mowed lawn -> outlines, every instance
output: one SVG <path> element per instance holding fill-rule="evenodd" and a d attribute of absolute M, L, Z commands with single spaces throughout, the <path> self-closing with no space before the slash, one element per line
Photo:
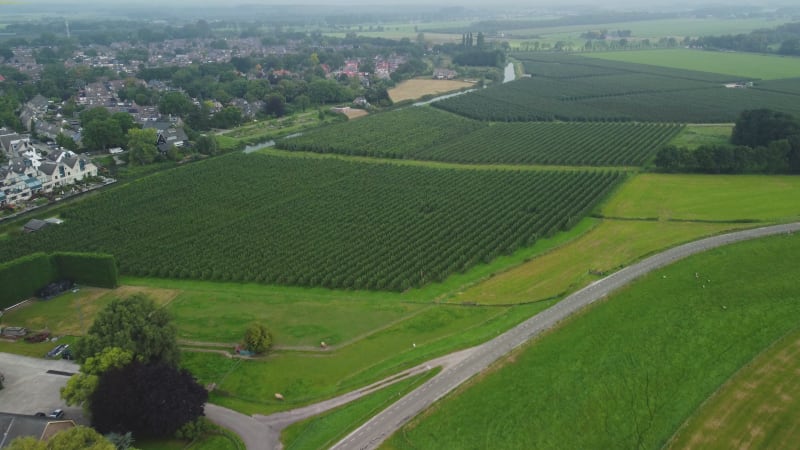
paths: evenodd
<path fill-rule="evenodd" d="M 153 299 L 158 305 L 167 306 L 178 294 L 178 290 L 173 289 L 148 287 L 122 286 L 113 290 L 90 287 L 82 287 L 76 292 L 66 292 L 50 300 L 35 300 L 19 308 L 5 313 L 0 319 L 0 326 L 20 326 L 33 330 L 48 330 L 54 335 L 62 335 L 79 336 L 84 334 L 93 321 L 96 314 L 113 300 L 117 298 L 124 298 L 137 294 L 143 294 Z"/>
<path fill-rule="evenodd" d="M 652 50 L 613 52 L 600 52 L 587 55 L 588 57 L 627 62 L 660 66 L 732 75 L 737 77 L 769 80 L 776 79 L 797 77 L 800 72 L 800 57 L 786 57 L 751 53 L 723 52 L 682 49 L 658 49 Z"/>
<path fill-rule="evenodd" d="M 775 341 L 796 328 L 800 317 L 800 233 L 735 244 L 697 255 L 646 276 L 504 359 L 489 373 L 482 375 L 397 432 L 383 448 L 400 449 L 449 447 L 460 449 L 661 448 L 692 412 L 738 370 Z"/>
<path fill-rule="evenodd" d="M 606 217 L 647 218 L 699 221 L 744 221 L 775 222 L 800 219 L 800 176 L 724 175 L 695 175 L 643 174 L 637 176 L 622 186 L 601 210 Z"/>
<path fill-rule="evenodd" d="M 692 416 L 668 445 L 671 449 L 701 449 L 708 450 L 743 449 L 794 448 L 800 440 L 800 428 L 795 423 L 800 414 L 800 385 L 797 381 L 797 376 L 800 372 L 800 332 L 796 331 L 774 345 L 741 370 Z"/>
<path fill-rule="evenodd" d="M 475 84 L 459 80 L 438 80 L 427 78 L 417 78 L 404 81 L 388 91 L 390 97 L 393 102 L 418 99 L 426 95 L 435 95 L 455 91 L 475 86 Z"/>

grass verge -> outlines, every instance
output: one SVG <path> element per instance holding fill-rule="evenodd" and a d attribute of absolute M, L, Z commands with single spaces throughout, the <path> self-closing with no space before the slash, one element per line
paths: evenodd
<path fill-rule="evenodd" d="M 355 429 L 367 420 L 387 407 L 435 375 L 439 371 L 435 370 L 396 383 L 379 391 L 354 401 L 327 413 L 304 420 L 288 427 L 282 432 L 281 440 L 286 450 L 301 450 L 324 449 L 329 447 Z"/>

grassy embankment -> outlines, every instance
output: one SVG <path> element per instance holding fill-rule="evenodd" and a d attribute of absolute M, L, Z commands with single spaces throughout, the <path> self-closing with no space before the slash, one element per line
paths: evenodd
<path fill-rule="evenodd" d="M 690 414 L 737 370 L 786 333 L 797 329 L 800 318 L 800 295 L 796 282 L 800 275 L 797 257 L 800 247 L 800 235 L 785 235 L 723 247 L 688 259 L 652 273 L 572 319 L 499 363 L 493 370 L 470 383 L 397 433 L 383 448 L 433 448 L 445 441 L 453 448 L 660 448 Z M 794 422 L 793 417 L 774 418 L 787 427 Z"/>
<path fill-rule="evenodd" d="M 777 342 L 744 367 L 695 412 L 668 444 L 667 448 L 680 449 L 781 448 L 792 448 L 800 439 L 800 430 L 792 419 L 800 416 L 800 385 L 794 381 L 800 370 L 800 333 L 795 331 Z"/>
<path fill-rule="evenodd" d="M 752 53 L 734 52 L 720 52 L 680 49 L 660 49 L 652 50 L 594 53 L 585 55 L 595 58 L 692 70 L 725 74 L 746 78 L 751 78 L 768 80 L 797 77 L 800 72 L 800 58 L 785 57 Z"/>

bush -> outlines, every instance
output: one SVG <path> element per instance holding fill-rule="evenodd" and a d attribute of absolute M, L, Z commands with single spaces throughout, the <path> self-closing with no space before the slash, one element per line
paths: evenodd
<path fill-rule="evenodd" d="M 118 284 L 118 272 L 115 259 L 112 255 L 105 254 L 83 253 L 65 253 L 55 253 L 52 257 L 55 265 L 59 273 L 60 278 L 70 279 L 80 284 L 84 284 L 98 287 L 109 288 L 115 288 Z"/>

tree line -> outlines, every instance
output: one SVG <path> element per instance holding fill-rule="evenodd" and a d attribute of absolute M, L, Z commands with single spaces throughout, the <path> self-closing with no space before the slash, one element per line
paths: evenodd
<path fill-rule="evenodd" d="M 766 109 L 744 111 L 740 114 L 732 133 L 730 144 L 718 145 L 703 145 L 694 150 L 685 147 L 665 146 L 658 153 L 655 159 L 656 170 L 667 172 L 690 172 L 720 174 L 766 173 L 781 173 L 800 174 L 800 121 L 791 115 Z"/>
<path fill-rule="evenodd" d="M 688 45 L 710 49 L 720 49 L 751 52 L 769 53 L 774 52 L 784 55 L 800 55 L 800 21 L 781 25 L 771 29 L 760 29 L 747 33 L 734 34 L 715 36 L 703 36 L 693 40 L 689 39 L 683 43 Z"/>

